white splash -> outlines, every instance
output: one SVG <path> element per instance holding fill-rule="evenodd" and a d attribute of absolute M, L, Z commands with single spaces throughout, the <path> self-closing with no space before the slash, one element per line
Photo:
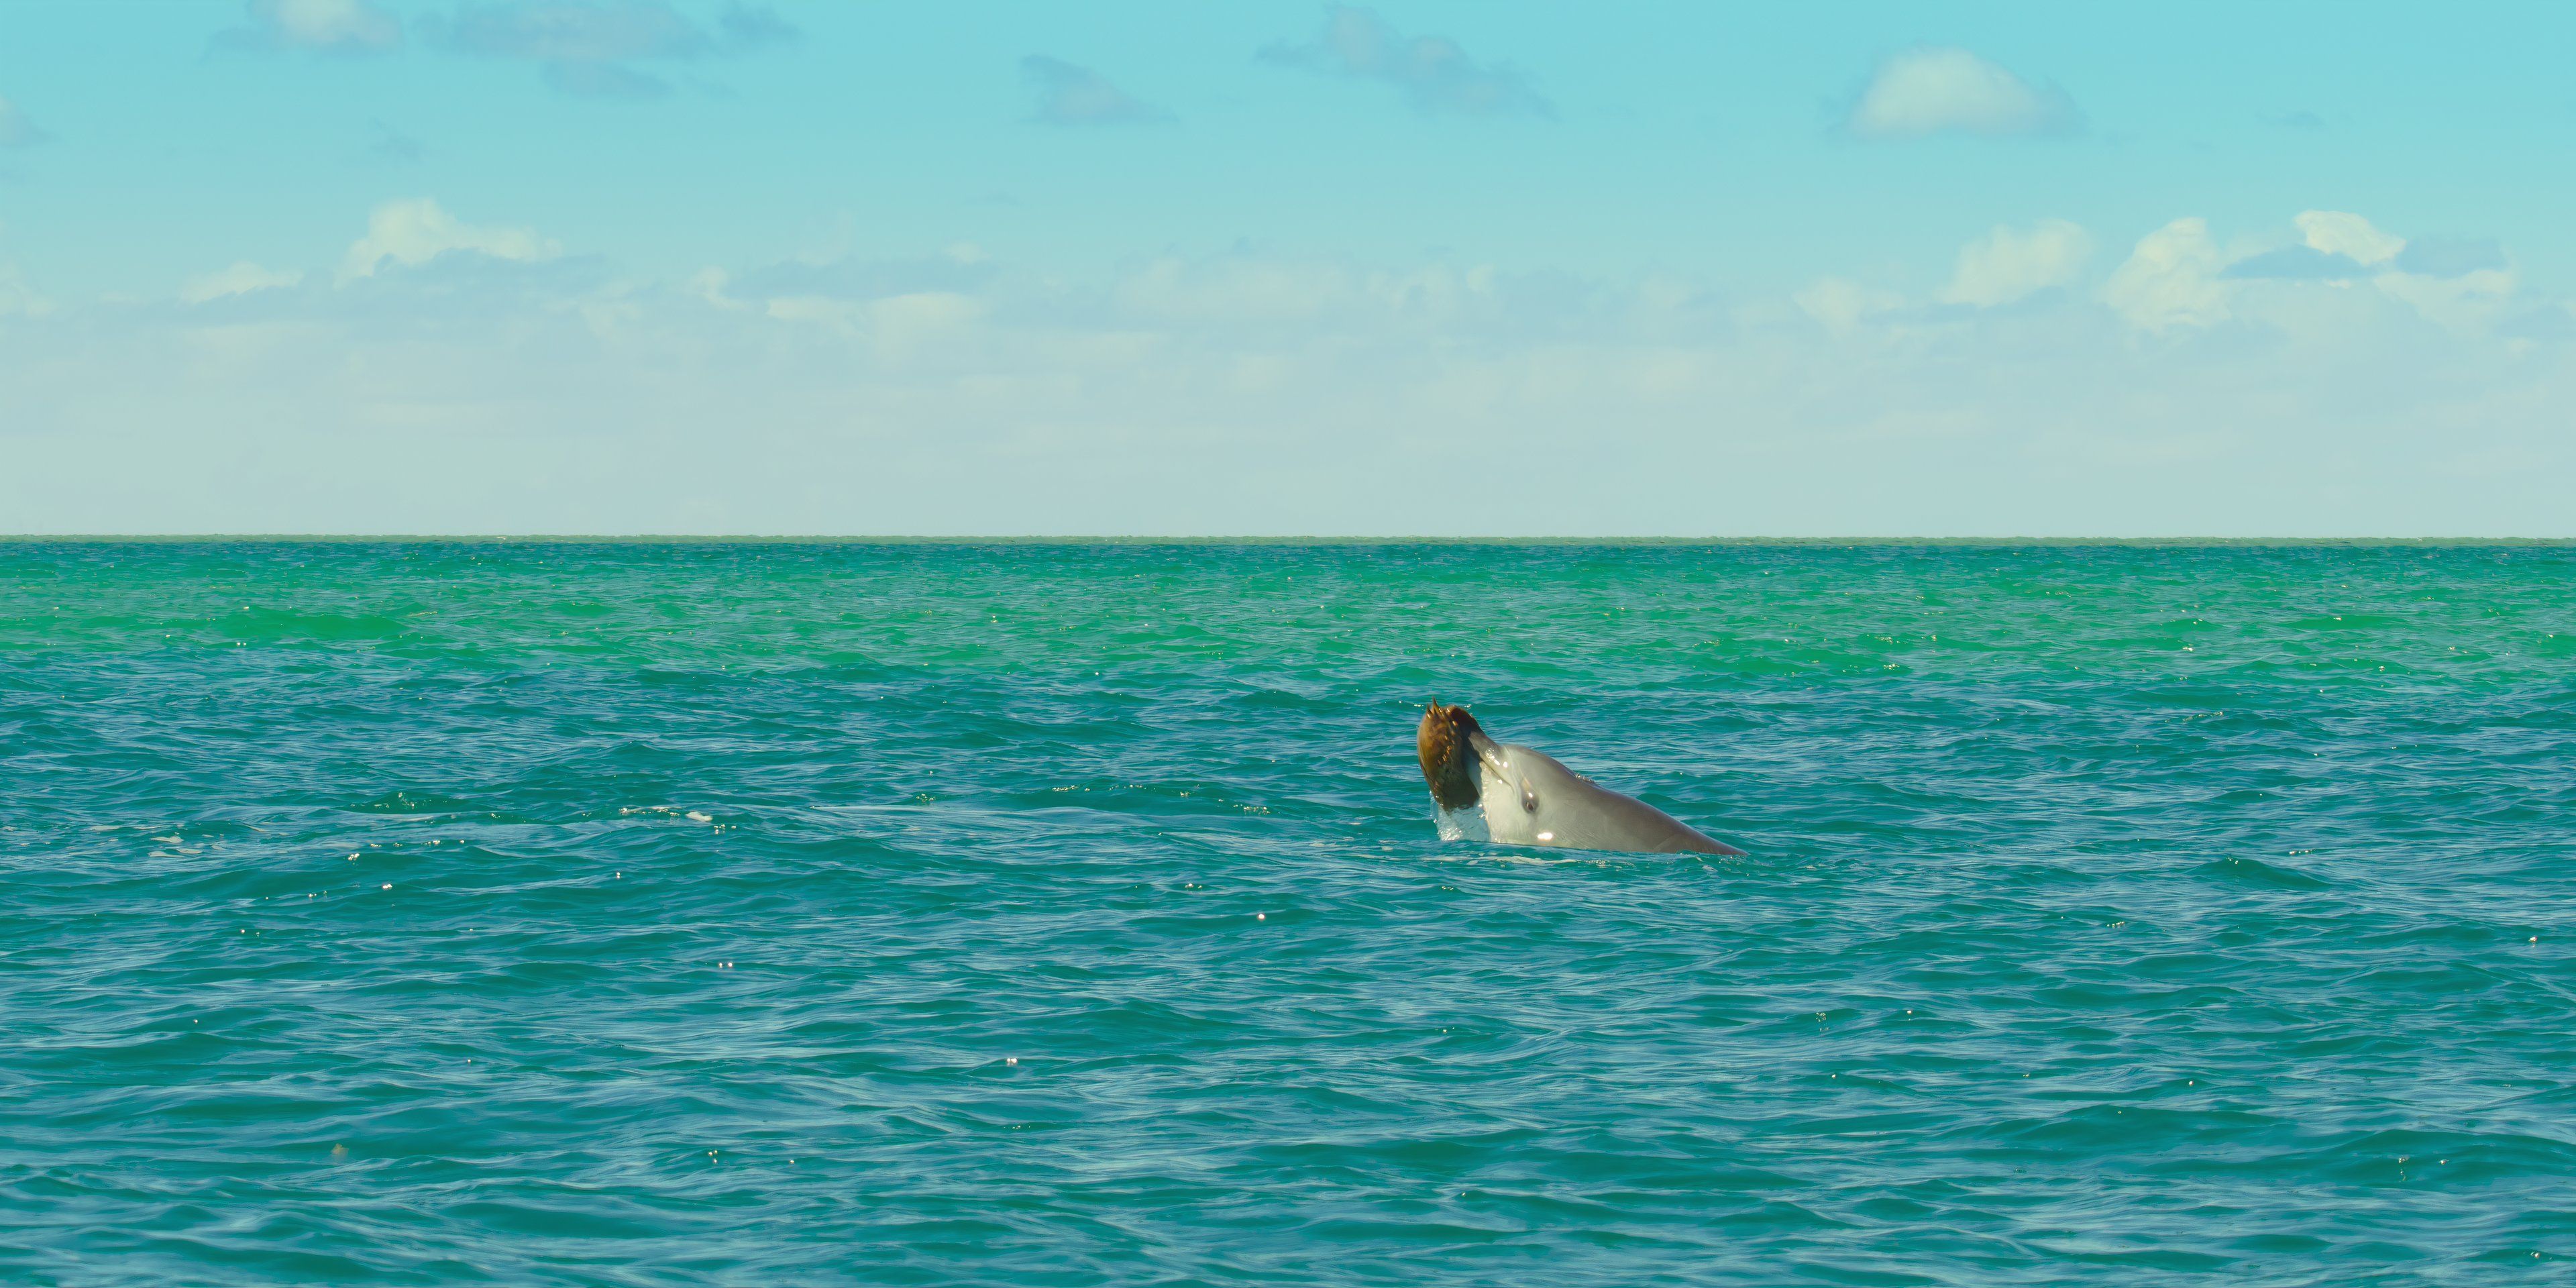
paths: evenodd
<path fill-rule="evenodd" d="M 1441 807 L 1434 799 L 1434 820 L 1440 838 L 1445 841 L 1471 841 L 1490 844 L 1491 836 L 1481 803 L 1457 810 L 1449 810 Z"/>

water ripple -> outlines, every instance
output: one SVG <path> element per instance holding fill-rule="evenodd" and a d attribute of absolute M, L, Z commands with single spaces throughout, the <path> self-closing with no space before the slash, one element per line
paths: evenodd
<path fill-rule="evenodd" d="M 582 545 L 485 542 L 0 544 L 0 999 L 0 1274 L 31 1283 L 2269 1284 L 2548 1283 L 2576 1253 L 2576 1095 L 2568 1089 L 2571 753 L 2576 753 L 2576 552 L 2559 547 Z M 1539 853 L 1437 838 L 1408 744 L 1415 705 L 1438 696 L 1747 847 L 1740 860 Z"/>

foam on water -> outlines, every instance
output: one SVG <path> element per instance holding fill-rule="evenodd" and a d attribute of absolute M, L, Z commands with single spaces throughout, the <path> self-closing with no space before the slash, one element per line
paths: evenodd
<path fill-rule="evenodd" d="M 1457 810 L 1444 809 L 1435 800 L 1431 803 L 1435 834 L 1443 841 L 1460 842 L 1491 843 L 1490 830 L 1480 805 Z"/>

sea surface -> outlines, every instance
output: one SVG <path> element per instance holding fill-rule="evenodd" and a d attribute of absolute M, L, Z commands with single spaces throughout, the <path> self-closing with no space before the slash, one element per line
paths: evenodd
<path fill-rule="evenodd" d="M 0 1274 L 7 1284 L 2335 1285 L 2576 1284 L 2576 548 L 2553 546 L 19 542 L 0 544 Z M 1727 859 L 1519 850 L 1439 839 L 1411 745 L 1420 705 L 1437 698 L 1751 852 Z"/>

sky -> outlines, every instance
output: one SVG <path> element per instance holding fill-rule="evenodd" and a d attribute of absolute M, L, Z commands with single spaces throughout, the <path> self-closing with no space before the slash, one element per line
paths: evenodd
<path fill-rule="evenodd" d="M 2576 536 L 2576 7 L 2331 4 L 1867 4 L 750 3 L 746 0 L 164 0 L 149 5 L 19 1 L 0 7 L 0 532 L 1793 536 Z"/>

